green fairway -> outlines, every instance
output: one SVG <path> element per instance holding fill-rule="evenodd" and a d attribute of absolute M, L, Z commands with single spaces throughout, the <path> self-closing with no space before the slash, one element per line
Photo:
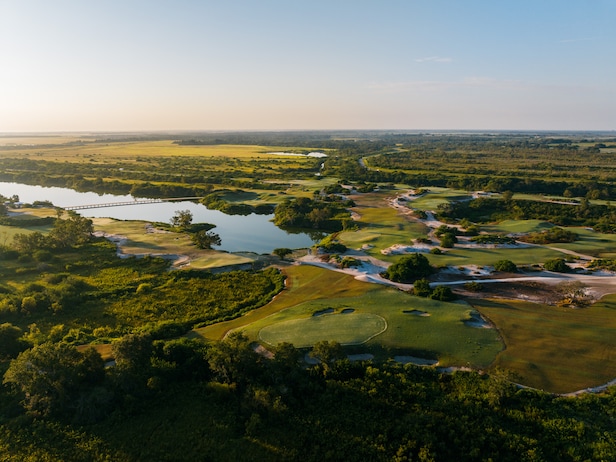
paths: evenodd
<path fill-rule="evenodd" d="M 552 392 L 563 393 L 603 384 L 616 378 L 616 296 L 610 295 L 590 307 L 582 309 L 565 308 L 520 301 L 490 300 L 473 300 L 472 304 L 497 325 L 506 345 L 506 349 L 498 355 L 494 365 L 514 373 L 516 381 Z"/>
<path fill-rule="evenodd" d="M 409 202 L 409 206 L 414 209 L 429 211 L 433 211 L 437 210 L 438 206 L 445 203 L 470 197 L 470 193 L 466 191 L 456 190 L 446 188 L 430 187 L 428 192 L 417 199 Z"/>
<path fill-rule="evenodd" d="M 554 258 L 563 258 L 567 256 L 556 250 L 544 247 L 537 246 L 527 247 L 522 246 L 511 248 L 460 248 L 455 246 L 451 249 L 448 249 L 440 255 L 428 255 L 431 264 L 438 267 L 451 266 L 464 266 L 468 265 L 489 266 L 500 260 L 511 260 L 517 265 L 529 265 L 541 263 Z"/>
<path fill-rule="evenodd" d="M 339 240 L 349 247 L 358 249 L 365 245 L 373 246 L 367 252 L 375 257 L 387 259 L 380 251 L 396 244 L 411 244 L 414 239 L 427 236 L 428 228 L 421 223 L 411 221 L 398 211 L 383 203 L 379 208 L 358 207 L 353 210 L 360 215 L 357 221 L 359 229 L 355 231 L 348 231 L 339 234 Z"/>
<path fill-rule="evenodd" d="M 292 320 L 267 326 L 259 332 L 259 340 L 273 346 L 283 342 L 293 343 L 297 347 L 309 347 L 322 340 L 336 341 L 344 345 L 355 345 L 363 343 L 385 331 L 388 323 L 381 317 L 370 313 L 337 313 Z"/>
<path fill-rule="evenodd" d="M 328 338 L 315 327 L 327 324 L 328 328 L 337 329 L 350 321 L 357 324 L 359 332 L 352 334 L 356 340 L 347 343 L 357 343 L 379 331 L 368 320 L 378 318 L 384 319 L 388 327 L 385 331 L 367 341 L 364 346 L 367 351 L 382 352 L 382 360 L 397 354 L 411 354 L 422 357 L 438 359 L 441 365 L 486 367 L 493 362 L 502 345 L 496 330 L 470 327 L 463 322 L 471 319 L 472 308 L 464 302 L 448 303 L 412 296 L 393 288 L 367 283 L 359 283 L 350 276 L 317 268 L 310 271 L 313 275 L 333 273 L 339 278 L 337 289 L 349 288 L 339 292 L 339 297 L 323 294 L 317 299 L 302 301 L 296 297 L 290 298 L 286 309 L 280 309 L 280 304 L 284 302 L 284 293 L 272 303 L 278 305 L 278 310 L 251 322 L 247 319 L 240 318 L 234 327 L 242 329 L 250 338 L 273 343 L 285 341 L 298 345 L 306 346 L 320 340 L 340 340 L 334 335 Z M 312 276 L 312 282 L 305 282 L 301 288 L 301 293 L 322 292 L 321 278 Z M 332 310 L 335 314 L 313 315 L 326 310 Z M 413 310 L 424 312 L 424 316 L 413 314 Z M 349 314 L 342 314 L 343 310 L 355 310 Z"/>
<path fill-rule="evenodd" d="M 481 230 L 491 234 L 500 233 L 521 233 L 540 232 L 553 227 L 554 225 L 548 222 L 540 220 L 505 220 L 495 224 L 481 226 Z"/>
<path fill-rule="evenodd" d="M 595 232 L 591 229 L 580 227 L 571 227 L 570 230 L 578 234 L 579 238 L 577 241 L 570 243 L 560 243 L 550 244 L 550 246 L 569 250 L 583 254 L 587 254 L 595 257 L 614 258 L 616 255 L 616 234 L 604 234 Z"/>

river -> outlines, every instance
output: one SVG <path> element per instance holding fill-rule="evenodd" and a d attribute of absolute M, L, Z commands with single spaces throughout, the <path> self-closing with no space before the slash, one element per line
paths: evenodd
<path fill-rule="evenodd" d="M 273 215 L 228 215 L 216 210 L 211 210 L 202 205 L 186 201 L 134 205 L 78 210 L 79 214 L 85 217 L 107 217 L 123 220 L 138 220 L 168 223 L 177 210 L 190 210 L 193 215 L 193 223 L 205 222 L 216 225 L 213 231 L 220 235 L 223 244 L 215 249 L 232 252 L 247 251 L 258 253 L 270 253 L 276 248 L 306 248 L 316 242 L 308 233 L 290 233 L 275 226 L 272 221 Z M 18 195 L 21 202 L 30 203 L 37 201 L 51 201 L 55 206 L 62 207 L 130 201 L 138 198 L 128 195 L 97 194 L 92 192 L 80 192 L 67 188 L 35 186 L 16 183 L 0 182 L 0 195 L 7 197 Z"/>

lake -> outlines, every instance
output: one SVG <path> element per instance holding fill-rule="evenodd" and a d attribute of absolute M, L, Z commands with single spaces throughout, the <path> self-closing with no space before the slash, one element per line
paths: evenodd
<path fill-rule="evenodd" d="M 81 216 L 92 218 L 97 217 L 107 217 L 123 220 L 138 220 L 168 223 L 177 210 L 190 210 L 193 215 L 193 223 L 205 222 L 216 225 L 213 231 L 220 235 L 222 243 L 217 249 L 231 252 L 248 251 L 259 253 L 270 253 L 277 248 L 289 248 L 294 249 L 311 247 L 317 240 L 306 232 L 292 233 L 283 230 L 272 224 L 273 215 L 228 215 L 216 210 L 211 210 L 202 205 L 187 201 L 157 203 L 78 210 Z M 7 197 L 18 195 L 21 202 L 30 203 L 37 201 L 51 201 L 55 206 L 62 207 L 130 201 L 138 198 L 128 195 L 99 194 L 91 192 L 80 192 L 67 188 L 35 186 L 16 183 L 0 182 L 0 195 Z"/>

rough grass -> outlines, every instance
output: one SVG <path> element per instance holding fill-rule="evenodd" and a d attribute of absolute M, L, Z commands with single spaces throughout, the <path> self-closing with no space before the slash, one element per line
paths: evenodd
<path fill-rule="evenodd" d="M 616 294 L 605 297 L 599 302 L 588 308 L 580 309 L 563 308 L 520 301 L 488 300 L 473 300 L 472 305 L 496 324 L 506 345 L 506 349 L 498 355 L 493 365 L 513 372 L 520 383 L 553 392 L 563 393 L 603 384 L 616 378 Z"/>

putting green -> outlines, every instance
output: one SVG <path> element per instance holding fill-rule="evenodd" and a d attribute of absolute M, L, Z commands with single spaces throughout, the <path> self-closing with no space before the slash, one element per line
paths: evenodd
<path fill-rule="evenodd" d="M 297 347 L 304 347 L 311 346 L 322 340 L 335 341 L 345 345 L 361 344 L 382 333 L 387 329 L 387 322 L 380 316 L 370 313 L 342 313 L 340 314 L 326 314 L 319 316 L 313 316 L 309 318 L 296 319 L 265 326 L 259 333 L 259 339 L 271 345 L 276 345 L 283 342 L 293 343 Z"/>

